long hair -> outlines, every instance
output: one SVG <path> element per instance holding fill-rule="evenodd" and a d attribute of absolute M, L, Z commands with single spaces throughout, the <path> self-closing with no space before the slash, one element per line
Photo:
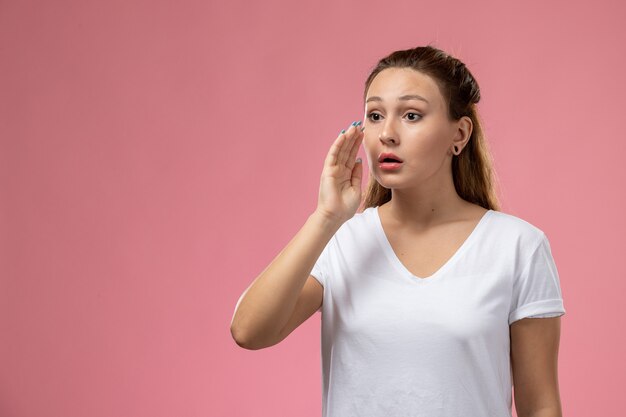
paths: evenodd
<path fill-rule="evenodd" d="M 497 180 L 490 151 L 483 132 L 482 125 L 476 106 L 480 99 L 479 85 L 465 64 L 443 51 L 429 45 L 406 50 L 395 51 L 380 60 L 366 79 L 363 98 L 364 104 L 371 81 L 383 70 L 389 68 L 411 68 L 433 78 L 446 101 L 448 112 L 448 117 L 451 121 L 458 120 L 464 116 L 470 117 L 473 124 L 472 132 L 469 140 L 459 155 L 453 155 L 451 166 L 454 185 L 457 193 L 462 199 L 481 206 L 487 209 L 500 210 L 500 205 L 495 188 Z M 369 180 L 362 205 L 362 210 L 384 204 L 391 199 L 391 190 L 382 186 L 370 173 Z"/>

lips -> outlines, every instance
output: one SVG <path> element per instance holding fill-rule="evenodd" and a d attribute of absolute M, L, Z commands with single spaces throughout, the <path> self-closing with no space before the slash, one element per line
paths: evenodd
<path fill-rule="evenodd" d="M 399 157 L 392 153 L 381 153 L 378 159 L 379 164 L 380 163 L 385 162 L 390 162 L 401 163 L 403 162 Z"/>

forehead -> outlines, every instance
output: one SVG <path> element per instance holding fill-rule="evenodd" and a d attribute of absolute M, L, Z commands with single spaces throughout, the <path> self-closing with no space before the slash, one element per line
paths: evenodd
<path fill-rule="evenodd" d="M 370 85 L 368 90 L 366 99 L 372 96 L 377 96 L 383 98 L 383 103 L 388 104 L 395 103 L 398 97 L 409 94 L 417 94 L 427 99 L 431 106 L 437 107 L 442 99 L 438 86 L 430 76 L 409 68 L 387 68 L 375 76 Z M 371 102 L 372 105 L 377 102 Z"/>

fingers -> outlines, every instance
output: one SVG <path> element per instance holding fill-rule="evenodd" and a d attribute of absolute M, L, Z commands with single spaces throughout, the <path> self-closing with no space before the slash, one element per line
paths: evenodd
<path fill-rule="evenodd" d="M 347 131 L 342 131 L 337 137 L 331 146 L 325 161 L 327 165 L 333 166 L 337 165 L 342 164 L 341 160 L 345 160 L 343 155 L 344 155 L 348 146 L 348 142 L 347 138 L 350 133 L 354 130 L 352 124 Z"/>
<path fill-rule="evenodd" d="M 351 145 L 348 158 L 347 163 L 348 168 L 352 169 L 355 163 L 356 156 L 361 144 L 364 137 L 364 131 L 360 128 L 356 130 L 356 135 Z"/>
<path fill-rule="evenodd" d="M 348 159 L 352 144 L 353 135 L 360 129 L 358 126 L 351 125 L 344 133 L 340 133 L 331 146 L 325 162 L 329 165 L 333 166 L 336 165 L 345 165 Z"/>
<path fill-rule="evenodd" d="M 345 134 L 346 138 L 341 149 L 341 151 L 338 156 L 337 163 L 339 165 L 344 165 L 350 168 L 354 165 L 354 155 L 351 155 L 355 144 L 355 140 L 360 136 L 361 132 L 360 122 L 356 125 L 351 125 Z M 358 152 L 358 145 L 357 150 Z"/>
<path fill-rule="evenodd" d="M 363 162 L 359 162 L 361 163 L 354 163 L 354 167 L 352 167 L 351 184 L 351 186 L 356 188 L 360 190 L 362 178 L 363 166 Z"/>
<path fill-rule="evenodd" d="M 338 161 L 339 161 L 342 150 L 345 146 L 346 139 L 344 132 L 341 132 L 331 146 L 328 154 L 326 159 L 326 163 L 331 166 L 337 165 Z"/>

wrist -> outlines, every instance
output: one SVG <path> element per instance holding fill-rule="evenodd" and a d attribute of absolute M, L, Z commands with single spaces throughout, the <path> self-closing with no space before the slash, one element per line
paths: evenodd
<path fill-rule="evenodd" d="M 309 220 L 318 227 L 323 230 L 329 232 L 333 234 L 340 228 L 343 223 L 343 221 L 337 218 L 315 210 L 309 217 Z"/>

